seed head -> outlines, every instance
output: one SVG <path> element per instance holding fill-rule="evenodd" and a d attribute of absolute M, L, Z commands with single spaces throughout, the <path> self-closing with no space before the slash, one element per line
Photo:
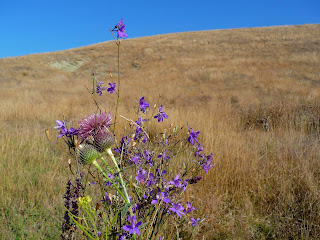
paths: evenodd
<path fill-rule="evenodd" d="M 111 148 L 114 143 L 114 137 L 110 132 L 100 131 L 94 137 L 94 146 L 98 152 L 102 153 L 106 150 L 110 148 Z"/>
<path fill-rule="evenodd" d="M 90 164 L 98 158 L 99 154 L 99 153 L 95 148 L 93 145 L 85 143 L 86 144 L 83 144 L 79 145 L 78 152 L 79 159 L 81 164 L 86 165 L 86 164 Z"/>

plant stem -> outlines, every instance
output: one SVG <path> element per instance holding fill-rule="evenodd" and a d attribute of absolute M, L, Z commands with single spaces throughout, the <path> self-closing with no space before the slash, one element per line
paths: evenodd
<path fill-rule="evenodd" d="M 110 147 L 107 151 L 108 154 L 111 158 L 115 166 L 119 177 L 120 183 L 122 185 L 125 197 L 126 197 L 126 202 L 129 203 L 130 203 L 130 201 L 127 191 L 126 187 L 123 180 L 122 175 L 116 160 L 114 157 L 113 153 L 112 152 Z M 131 211 L 132 213 L 132 208 Z"/>
<path fill-rule="evenodd" d="M 118 112 L 119 103 L 120 93 L 120 41 L 117 41 L 118 51 L 118 86 L 117 101 L 116 107 L 115 122 L 116 123 Z M 114 132 L 115 134 L 116 125 L 115 123 L 114 126 Z"/>
<path fill-rule="evenodd" d="M 116 184 L 114 184 L 112 180 L 107 176 L 101 167 L 96 160 L 92 163 L 98 170 L 99 170 L 108 181 L 110 181 L 117 191 L 122 197 L 126 203 L 130 203 L 131 202 L 126 199 L 129 199 L 125 196 L 124 195 L 121 191 Z"/>

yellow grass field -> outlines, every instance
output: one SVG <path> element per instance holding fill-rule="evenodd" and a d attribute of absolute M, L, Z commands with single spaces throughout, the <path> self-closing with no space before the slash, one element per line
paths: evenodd
<path fill-rule="evenodd" d="M 187 198 L 193 201 L 199 217 L 207 217 L 198 234 L 196 239 L 320 239 L 320 24 L 307 25 L 207 31 L 170 34 L 121 41 L 121 79 L 120 114 L 133 119 L 139 99 L 142 95 L 153 105 L 161 94 L 160 102 L 164 107 L 169 119 L 155 127 L 168 130 L 171 124 L 182 126 L 187 134 L 186 120 L 194 130 L 201 130 L 200 138 L 207 153 L 213 152 L 215 166 L 198 186 L 189 190 Z M 0 222 L 0 239 L 59 239 L 63 206 L 63 197 L 67 180 L 70 174 L 66 155 L 55 145 L 47 141 L 44 130 L 49 127 L 53 139 L 57 136 L 53 128 L 56 119 L 68 118 L 78 120 L 95 110 L 95 105 L 85 86 L 90 88 L 92 79 L 91 72 L 95 71 L 100 82 L 117 82 L 117 48 L 115 42 L 105 42 L 89 46 L 64 51 L 0 59 Z M 98 100 L 100 107 L 115 111 L 116 95 L 105 92 Z M 119 135 L 128 123 L 120 118 L 118 130 Z"/>

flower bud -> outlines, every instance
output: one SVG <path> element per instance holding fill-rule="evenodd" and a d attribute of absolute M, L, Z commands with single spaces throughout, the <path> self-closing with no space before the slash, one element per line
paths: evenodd
<path fill-rule="evenodd" d="M 85 143 L 86 144 L 83 144 L 79 145 L 78 151 L 79 159 L 80 163 L 84 165 L 89 164 L 90 164 L 98 158 L 99 154 L 98 152 L 93 145 Z"/>
<path fill-rule="evenodd" d="M 110 148 L 111 148 L 114 143 L 114 136 L 109 132 L 99 131 L 94 137 L 94 144 L 93 144 L 95 148 L 96 148 L 98 152 L 102 153 L 106 150 Z"/>

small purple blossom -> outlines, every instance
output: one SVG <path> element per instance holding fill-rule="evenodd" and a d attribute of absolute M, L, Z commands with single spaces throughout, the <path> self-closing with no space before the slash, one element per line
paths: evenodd
<path fill-rule="evenodd" d="M 96 88 L 96 93 L 97 93 L 101 96 L 102 95 L 102 91 L 106 90 L 107 88 L 106 87 L 102 87 L 102 83 L 103 85 L 104 83 L 105 82 L 97 81 Z"/>
<path fill-rule="evenodd" d="M 199 143 L 197 146 L 197 149 L 195 153 L 195 157 L 198 157 L 196 156 L 201 157 L 202 156 L 201 152 L 202 152 L 204 148 L 203 149 L 203 145 L 202 147 Z"/>
<path fill-rule="evenodd" d="M 116 28 L 120 28 L 123 24 L 123 19 L 121 19 L 116 25 L 114 29 Z"/>
<path fill-rule="evenodd" d="M 171 210 L 173 212 L 177 213 L 177 214 L 180 218 L 182 215 L 186 215 L 185 214 L 183 211 L 185 210 L 183 206 L 182 207 L 180 203 L 175 203 L 177 204 L 172 204 L 172 207 L 168 209 Z"/>
<path fill-rule="evenodd" d="M 122 25 L 119 29 L 118 27 L 117 33 L 117 37 L 119 38 L 123 38 L 121 39 L 126 38 L 127 38 L 128 35 L 125 33 L 125 25 Z"/>
<path fill-rule="evenodd" d="M 137 155 L 133 157 L 129 160 L 132 162 L 137 165 L 138 164 L 142 163 L 141 162 L 140 160 L 139 162 L 139 155 Z"/>
<path fill-rule="evenodd" d="M 108 92 L 112 94 L 115 90 L 116 86 L 116 83 L 108 83 L 110 87 L 107 89 Z"/>
<path fill-rule="evenodd" d="M 144 183 L 146 181 L 146 177 L 147 171 L 142 168 L 140 168 L 139 170 L 138 168 L 137 175 L 135 178 L 137 181 L 138 186 L 140 183 Z"/>
<path fill-rule="evenodd" d="M 153 184 L 155 184 L 154 180 L 153 182 L 154 177 L 153 173 L 149 173 L 149 177 L 146 183 L 146 186 L 149 187 Z"/>
<path fill-rule="evenodd" d="M 200 218 L 194 219 L 195 218 L 190 218 L 191 224 L 193 227 L 198 226 L 198 225 L 200 222 L 201 221 Z"/>
<path fill-rule="evenodd" d="M 56 122 L 58 125 L 53 128 L 59 131 L 60 129 L 60 135 L 56 138 L 59 138 L 63 136 L 71 137 L 78 134 L 78 130 L 73 128 L 67 129 L 66 124 L 65 122 L 61 122 L 60 120 L 56 120 Z"/>
<path fill-rule="evenodd" d="M 140 98 L 139 102 L 140 110 L 144 113 L 146 113 L 148 108 L 149 108 L 149 103 L 147 103 L 144 99 L 144 97 Z"/>
<path fill-rule="evenodd" d="M 191 205 L 193 204 L 190 202 L 186 202 L 187 206 L 186 212 L 187 214 L 192 212 L 193 211 L 197 209 Z"/>
<path fill-rule="evenodd" d="M 167 196 L 167 192 L 162 192 L 158 189 L 156 196 L 156 199 L 152 200 L 151 203 L 152 204 L 157 204 L 158 200 L 162 200 L 165 203 L 170 203 L 170 199 Z"/>
<path fill-rule="evenodd" d="M 146 161 L 146 164 L 150 164 L 148 165 L 153 166 L 152 155 L 152 153 L 145 149 L 144 152 L 143 156 Z"/>
<path fill-rule="evenodd" d="M 180 188 L 184 186 L 181 184 L 181 177 L 180 179 L 178 174 L 173 181 L 169 181 L 168 184 L 173 185 L 176 187 Z"/>
<path fill-rule="evenodd" d="M 158 122 L 163 121 L 163 120 L 168 118 L 168 115 L 163 111 L 163 107 L 162 104 L 159 108 L 159 113 L 155 116 L 154 117 L 154 118 L 158 118 Z"/>
<path fill-rule="evenodd" d="M 114 175 L 109 173 L 107 175 L 110 180 L 114 179 Z M 106 186 L 110 186 L 113 184 L 109 181 L 107 181 L 105 185 L 106 188 Z"/>
<path fill-rule="evenodd" d="M 170 159 L 170 157 L 166 155 L 167 151 L 167 148 L 164 152 L 158 155 L 158 158 L 161 158 L 165 161 Z"/>
<path fill-rule="evenodd" d="M 197 138 L 200 133 L 200 131 L 196 132 L 195 133 L 191 127 L 190 134 L 190 136 L 188 138 L 189 144 L 190 142 L 193 146 L 195 141 L 196 142 L 199 144 L 198 140 L 197 139 Z"/>
<path fill-rule="evenodd" d="M 132 216 L 130 218 L 130 215 L 127 219 L 127 220 L 130 224 L 131 225 L 126 225 L 122 228 L 124 229 L 122 230 L 129 231 L 129 234 L 132 234 L 137 233 L 135 234 L 140 235 L 140 231 L 138 227 L 143 223 L 140 220 L 137 224 L 136 216 L 134 215 Z"/>
<path fill-rule="evenodd" d="M 203 158 L 207 161 L 204 161 L 202 165 L 201 165 L 202 167 L 205 171 L 208 176 L 208 171 L 211 167 L 215 167 L 213 166 L 215 165 L 211 164 L 213 159 L 212 155 L 214 154 L 212 152 L 211 154 Z"/>

